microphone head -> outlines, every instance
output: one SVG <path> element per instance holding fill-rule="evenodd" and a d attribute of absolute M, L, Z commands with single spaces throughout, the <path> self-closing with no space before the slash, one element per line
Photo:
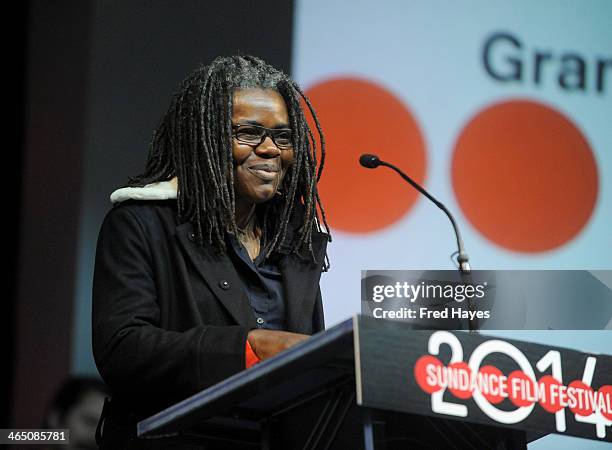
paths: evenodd
<path fill-rule="evenodd" d="M 377 155 L 369 154 L 362 154 L 359 160 L 361 165 L 364 167 L 372 169 L 377 167 L 379 166 L 381 162 Z"/>

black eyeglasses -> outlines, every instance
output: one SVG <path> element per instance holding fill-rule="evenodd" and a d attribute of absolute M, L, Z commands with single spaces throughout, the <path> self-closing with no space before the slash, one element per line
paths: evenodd
<path fill-rule="evenodd" d="M 270 136 L 275 145 L 280 149 L 287 149 L 292 148 L 292 130 L 284 128 L 278 129 L 272 129 L 256 125 L 246 124 L 240 124 L 236 125 L 233 125 L 234 137 L 240 142 L 256 147 L 262 143 L 268 135 Z"/>

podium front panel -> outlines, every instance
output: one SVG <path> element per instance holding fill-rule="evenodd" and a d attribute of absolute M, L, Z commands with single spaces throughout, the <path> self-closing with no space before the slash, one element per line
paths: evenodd
<path fill-rule="evenodd" d="M 355 351 L 358 404 L 367 407 L 526 430 L 535 433 L 555 433 L 612 442 L 612 357 L 607 355 L 587 354 L 571 350 L 513 340 L 492 338 L 466 332 L 436 331 L 417 331 L 404 323 L 359 316 L 355 318 Z"/>

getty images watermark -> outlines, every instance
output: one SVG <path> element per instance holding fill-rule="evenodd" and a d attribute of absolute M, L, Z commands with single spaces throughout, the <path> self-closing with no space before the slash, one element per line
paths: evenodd
<path fill-rule="evenodd" d="M 458 284 L 449 282 L 431 281 L 422 281 L 418 284 L 396 281 L 392 284 L 376 284 L 372 286 L 372 301 L 379 304 L 387 300 L 386 306 L 381 305 L 373 308 L 372 313 L 375 318 L 404 319 L 446 319 L 450 318 L 463 319 L 488 319 L 490 315 L 490 310 L 474 310 L 455 305 L 449 305 L 450 302 L 462 303 L 466 300 L 484 299 L 488 282 L 480 284 Z M 390 304 L 389 300 L 401 300 L 392 305 L 390 309 L 385 308 Z M 451 306 L 442 309 L 435 307 L 442 304 Z M 410 306 L 397 306 L 406 302 L 410 302 Z M 426 306 L 421 306 L 424 302 L 429 304 Z M 418 306 L 414 307 L 415 302 Z"/>
<path fill-rule="evenodd" d="M 412 322 L 415 326 L 433 329 L 466 329 L 477 320 L 479 328 L 493 329 L 612 329 L 612 291 L 608 285 L 611 271 L 474 271 L 467 277 L 456 271 L 407 271 L 403 270 L 377 271 L 362 271 L 361 288 L 361 313 L 375 318 Z"/>

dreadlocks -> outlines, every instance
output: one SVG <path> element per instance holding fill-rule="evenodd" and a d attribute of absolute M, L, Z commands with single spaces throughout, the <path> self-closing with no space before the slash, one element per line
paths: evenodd
<path fill-rule="evenodd" d="M 218 57 L 209 65 L 200 67 L 182 82 L 177 93 L 173 97 L 169 108 L 154 132 L 144 173 L 130 179 L 128 186 L 139 186 L 178 177 L 178 192 L 177 199 L 179 223 L 193 222 L 199 245 L 208 245 L 222 253 L 226 251 L 225 232 L 236 233 L 234 180 L 232 146 L 232 110 L 234 90 L 244 88 L 276 89 L 286 102 L 293 137 L 294 163 L 285 176 L 282 187 L 282 195 L 258 207 L 257 213 L 266 243 L 266 256 L 282 249 L 314 259 L 312 244 L 312 231 L 322 231 L 321 221 L 328 232 L 327 223 L 316 186 L 323 168 L 325 156 L 325 142 L 319 122 L 310 102 L 295 82 L 282 72 L 253 56 Z M 301 98 L 306 105 L 316 126 L 319 137 L 321 157 L 317 167 L 317 145 L 313 131 L 309 127 L 300 103 Z M 295 235 L 289 241 L 290 225 L 298 223 Z"/>

